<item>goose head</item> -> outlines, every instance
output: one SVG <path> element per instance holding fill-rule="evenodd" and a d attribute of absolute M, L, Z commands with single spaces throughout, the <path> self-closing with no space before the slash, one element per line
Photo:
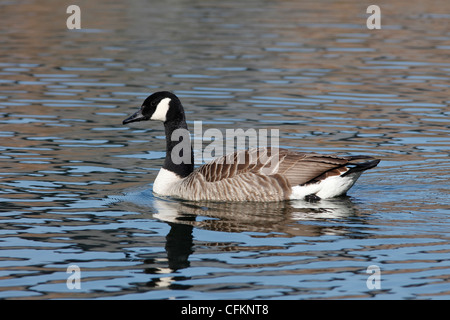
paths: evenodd
<path fill-rule="evenodd" d="M 133 114 L 129 117 L 123 120 L 123 124 L 127 124 L 133 122 L 135 122 L 151 120 L 165 122 L 163 123 L 174 121 L 185 121 L 184 111 L 180 101 L 176 95 L 170 92 L 166 91 L 163 91 L 154 93 L 145 99 L 139 111 Z"/>
<path fill-rule="evenodd" d="M 164 123 L 166 139 L 166 155 L 163 167 L 160 172 L 163 175 L 159 175 L 163 188 L 167 188 L 167 176 L 173 182 L 185 177 L 193 171 L 194 165 L 194 156 L 184 112 L 183 106 L 176 95 L 167 91 L 163 91 L 154 93 L 145 99 L 139 110 L 124 120 L 122 124 L 150 120 L 159 121 Z M 174 150 L 177 157 L 174 163 L 172 156 Z M 155 182 L 154 189 L 158 184 L 158 178 Z M 175 131 L 177 133 L 174 138 Z"/>

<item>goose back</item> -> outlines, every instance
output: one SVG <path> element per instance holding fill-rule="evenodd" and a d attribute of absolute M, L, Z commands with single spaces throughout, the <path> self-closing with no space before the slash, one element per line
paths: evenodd
<path fill-rule="evenodd" d="M 319 183 L 326 178 L 343 174 L 350 169 L 345 165 L 352 164 L 356 160 L 370 158 L 365 156 L 351 157 L 340 157 L 329 155 L 322 155 L 314 153 L 304 153 L 292 151 L 287 149 L 269 148 L 256 148 L 247 150 L 238 151 L 216 159 L 209 163 L 202 166 L 195 170 L 188 176 L 172 186 L 170 192 L 171 196 L 189 200 L 238 201 L 279 201 L 291 199 L 292 187 Z"/>

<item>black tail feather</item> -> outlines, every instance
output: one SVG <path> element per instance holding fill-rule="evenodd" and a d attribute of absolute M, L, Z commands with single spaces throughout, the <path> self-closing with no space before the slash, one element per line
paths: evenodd
<path fill-rule="evenodd" d="M 375 160 L 365 162 L 356 164 L 352 167 L 348 171 L 341 175 L 341 177 L 344 177 L 353 173 L 360 172 L 370 169 L 376 166 L 377 166 L 380 161 L 380 159 L 373 159 Z M 353 159 L 351 160 L 364 159 L 372 159 L 374 158 L 362 156 L 356 156 L 351 158 Z"/>

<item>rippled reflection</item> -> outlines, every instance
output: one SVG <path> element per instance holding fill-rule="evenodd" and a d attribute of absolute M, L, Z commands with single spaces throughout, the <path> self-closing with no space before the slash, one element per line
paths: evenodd
<path fill-rule="evenodd" d="M 151 195 L 151 190 L 147 189 L 139 192 L 130 193 L 124 196 L 115 196 L 110 200 L 121 206 L 132 207 L 144 216 L 150 215 L 154 218 L 165 222 L 169 227 L 164 246 L 167 255 L 165 259 L 159 254 L 155 256 L 151 254 L 141 257 L 145 266 L 145 271 L 151 279 L 145 286 L 158 287 L 176 287 L 177 281 L 187 279 L 174 276 L 178 270 L 191 267 L 190 256 L 194 254 L 199 245 L 194 242 L 193 228 L 225 233 L 237 233 L 248 232 L 254 237 L 274 237 L 290 239 L 294 237 L 319 237 L 323 235 L 356 236 L 351 227 L 333 226 L 333 220 L 338 219 L 350 219 L 355 222 L 364 223 L 364 219 L 358 217 L 357 209 L 350 199 L 346 197 L 313 203 L 304 201 L 264 203 L 224 203 L 179 201 L 168 199 L 160 199 Z M 234 242 L 230 236 L 230 243 L 216 243 L 215 247 L 232 247 Z M 320 221 L 322 225 L 312 225 L 302 224 L 301 221 L 315 221 Z M 264 250 L 273 250 L 273 245 L 268 245 Z M 330 221 L 330 225 L 323 224 L 324 221 Z"/>
<path fill-rule="evenodd" d="M 169 200 L 154 198 L 153 206 L 157 213 L 152 216 L 168 223 L 178 223 L 191 225 L 209 230 L 224 232 L 247 232 L 278 233 L 288 236 L 318 236 L 322 234 L 320 229 L 311 229 L 307 226 L 302 226 L 297 222 L 301 220 L 334 219 L 348 217 L 355 214 L 355 209 L 350 199 L 346 198 L 340 198 L 311 203 L 304 201 L 297 201 L 266 203 L 233 203 L 189 202 Z M 327 228 L 327 234 L 332 230 Z M 197 222 L 196 217 L 202 218 Z"/>

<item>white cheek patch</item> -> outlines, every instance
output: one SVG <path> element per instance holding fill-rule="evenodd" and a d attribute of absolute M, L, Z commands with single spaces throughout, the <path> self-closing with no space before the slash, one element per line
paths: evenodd
<path fill-rule="evenodd" d="M 150 119 L 153 120 L 157 120 L 165 122 L 168 109 L 169 109 L 169 104 L 171 100 L 170 98 L 165 98 L 161 100 L 157 106 L 155 111 L 153 114 Z"/>

